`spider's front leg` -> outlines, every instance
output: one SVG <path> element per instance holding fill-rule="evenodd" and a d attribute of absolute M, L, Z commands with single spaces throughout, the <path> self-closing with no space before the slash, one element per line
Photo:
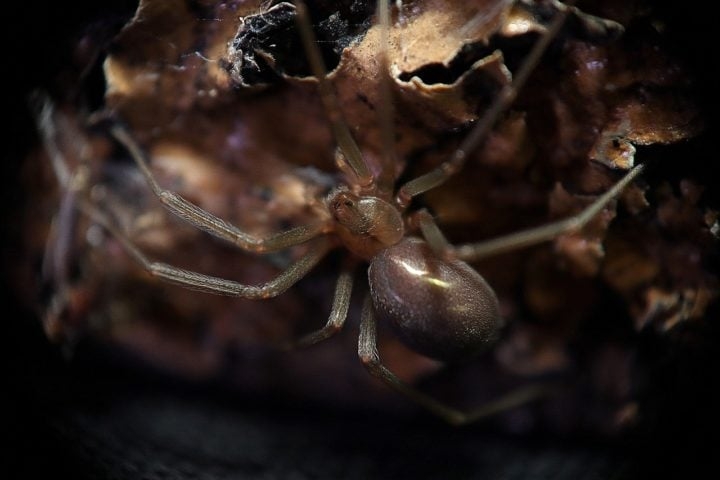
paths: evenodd
<path fill-rule="evenodd" d="M 462 169 L 469 155 L 480 146 L 492 129 L 501 114 L 506 111 L 515 99 L 540 61 L 544 53 L 563 25 L 569 13 L 569 9 L 565 8 L 556 13 L 549 26 L 530 51 L 519 69 L 515 74 L 512 82 L 501 90 L 483 116 L 464 139 L 451 158 L 432 170 L 402 185 L 396 194 L 396 202 L 403 208 L 408 206 L 412 198 L 440 186 Z"/>
<path fill-rule="evenodd" d="M 144 152 L 127 130 L 116 124 L 111 129 L 112 134 L 128 151 L 142 173 L 155 195 L 170 212 L 198 228 L 218 238 L 233 244 L 245 250 L 256 253 L 263 253 L 276 251 L 300 244 L 318 236 L 328 229 L 328 221 L 322 221 L 314 224 L 301 226 L 263 238 L 253 236 L 228 223 L 187 200 L 175 193 L 162 188 L 155 178 L 149 166 L 149 162 Z"/>

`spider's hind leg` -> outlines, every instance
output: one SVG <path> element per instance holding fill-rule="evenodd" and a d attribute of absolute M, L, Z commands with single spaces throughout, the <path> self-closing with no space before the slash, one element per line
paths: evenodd
<path fill-rule="evenodd" d="M 447 405 L 403 382 L 383 364 L 377 349 L 376 321 L 370 296 L 365 299 L 363 306 L 358 347 L 358 354 L 363 364 L 370 373 L 393 389 L 449 423 L 455 425 L 465 425 L 519 406 L 556 392 L 556 388 L 547 384 L 532 385 L 520 388 L 481 406 L 468 411 L 462 411 Z"/>

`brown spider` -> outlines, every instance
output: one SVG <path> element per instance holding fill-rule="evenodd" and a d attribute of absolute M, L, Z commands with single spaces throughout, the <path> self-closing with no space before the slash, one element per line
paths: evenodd
<path fill-rule="evenodd" d="M 449 159 L 433 170 L 394 189 L 395 180 L 389 167 L 374 177 L 341 116 L 340 109 L 318 50 L 303 1 L 295 1 L 298 27 L 313 72 L 319 81 L 319 93 L 329 117 L 338 148 L 337 163 L 346 174 L 347 183 L 332 190 L 323 201 L 324 213 L 317 223 L 301 226 L 262 239 L 248 234 L 159 185 L 150 169 L 146 155 L 127 130 L 118 124 L 111 128 L 112 134 L 130 153 L 155 195 L 170 212 L 197 227 L 244 250 L 259 254 L 281 250 L 307 242 L 311 246 L 306 254 L 268 283 L 255 286 L 193 272 L 150 260 L 98 208 L 80 201 L 78 207 L 115 236 L 135 260 L 154 276 L 185 287 L 217 294 L 255 299 L 266 299 L 280 295 L 306 275 L 332 249 L 341 247 L 349 251 L 352 259 L 340 273 L 329 318 L 325 326 L 295 342 L 294 346 L 308 346 L 328 338 L 340 330 L 347 316 L 353 283 L 353 266 L 362 261 L 369 263 L 368 276 L 370 291 L 363 304 L 358 349 L 359 358 L 369 371 L 388 385 L 453 424 L 467 423 L 496 411 L 514 406 L 546 393 L 545 387 L 529 387 L 512 393 L 490 404 L 466 413 L 447 406 L 407 385 L 383 365 L 376 349 L 376 319 L 388 322 L 402 341 L 418 353 L 441 360 L 464 358 L 478 352 L 496 339 L 502 324 L 497 296 L 485 280 L 466 262 L 550 240 L 563 233 L 581 229 L 643 171 L 643 165 L 634 166 L 621 180 L 578 215 L 564 220 L 487 241 L 462 245 L 450 245 L 426 210 L 407 211 L 413 198 L 440 185 L 462 169 L 465 159 L 484 139 L 501 113 L 507 109 L 563 23 L 568 9 L 562 10 L 532 49 L 509 85 L 503 88 L 491 107 Z M 392 160 L 391 96 L 386 52 L 380 52 L 377 60 L 385 72 L 380 80 L 380 122 L 384 133 L 385 163 Z M 378 18 L 386 44 L 390 9 L 388 0 L 380 0 L 378 4 Z"/>

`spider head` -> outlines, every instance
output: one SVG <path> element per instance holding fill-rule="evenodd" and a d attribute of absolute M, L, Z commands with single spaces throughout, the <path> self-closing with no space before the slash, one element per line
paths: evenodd
<path fill-rule="evenodd" d="M 341 188 L 331 192 L 327 200 L 328 208 L 336 223 L 336 230 L 348 249 L 354 253 L 368 260 L 375 256 L 378 252 L 400 241 L 404 235 L 404 226 L 401 214 L 393 205 L 375 196 L 360 196 L 351 192 L 346 188 Z"/>

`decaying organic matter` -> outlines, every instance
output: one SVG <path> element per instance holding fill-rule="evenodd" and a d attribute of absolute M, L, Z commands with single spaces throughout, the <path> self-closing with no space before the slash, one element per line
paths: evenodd
<path fill-rule="evenodd" d="M 262 283 L 304 252 L 303 247 L 262 257 L 231 249 L 166 215 L 122 150 L 102 132 L 108 118 L 125 123 L 152 159 L 152 167 L 162 184 L 222 218 L 260 236 L 312 221 L 316 200 L 338 182 L 333 139 L 293 25 L 291 4 L 266 2 L 142 0 L 134 19 L 118 35 L 105 62 L 106 107 L 89 116 L 65 104 L 47 115 L 42 126 L 52 125 L 70 167 L 87 164 L 94 203 L 109 211 L 136 244 L 154 258 L 245 283 Z M 583 385 L 604 400 L 576 411 L 576 422 L 597 429 L 615 429 L 633 408 L 632 332 L 649 328 L 665 335 L 684 322 L 700 321 L 718 293 L 718 276 L 711 266 L 717 249 L 717 212 L 703 201 L 703 179 L 643 179 L 580 233 L 563 235 L 550 244 L 473 264 L 497 291 L 508 327 L 496 348 L 473 364 L 445 374 L 435 389 L 452 401 L 471 405 L 513 385 L 543 375 L 575 371 L 614 372 L 610 381 L 598 373 Z M 663 50 L 650 13 L 626 2 L 583 2 L 583 11 L 573 10 L 566 25 L 515 102 L 480 149 L 472 154 L 459 176 L 422 196 L 416 204 L 429 209 L 453 244 L 489 238 L 575 214 L 618 179 L 613 169 L 626 170 L 637 160 L 653 165 L 659 146 L 686 140 L 701 132 L 702 122 L 691 96 L 692 82 L 679 63 Z M 365 377 L 354 357 L 355 335 L 351 332 L 307 350 L 280 354 L 271 347 L 325 322 L 338 259 L 334 257 L 285 295 L 267 302 L 210 297 L 150 280 L 115 242 L 81 215 L 57 215 L 52 230 L 48 219 L 60 209 L 73 207 L 71 195 L 44 195 L 32 208 L 45 214 L 28 216 L 28 236 L 41 251 L 50 231 L 50 284 L 65 295 L 46 315 L 47 332 L 61 340 L 91 333 L 169 370 L 200 379 L 222 374 L 244 389 L 260 392 L 268 388 L 337 403 L 387 403 L 386 392 Z M 396 133 L 395 170 L 405 181 L 445 161 L 502 86 L 506 84 L 561 3 L 504 0 L 446 1 L 405 2 L 392 27 L 389 47 Z M 310 5 L 346 121 L 374 173 L 381 169 L 382 137 L 377 120 L 379 71 L 375 56 L 382 44 L 369 6 L 362 2 L 317 2 Z M 380 352 L 404 381 L 416 382 L 439 370 L 439 364 L 409 351 L 392 337 L 381 332 Z M 44 190 L 54 183 L 45 159 L 35 159 L 31 183 Z"/>

